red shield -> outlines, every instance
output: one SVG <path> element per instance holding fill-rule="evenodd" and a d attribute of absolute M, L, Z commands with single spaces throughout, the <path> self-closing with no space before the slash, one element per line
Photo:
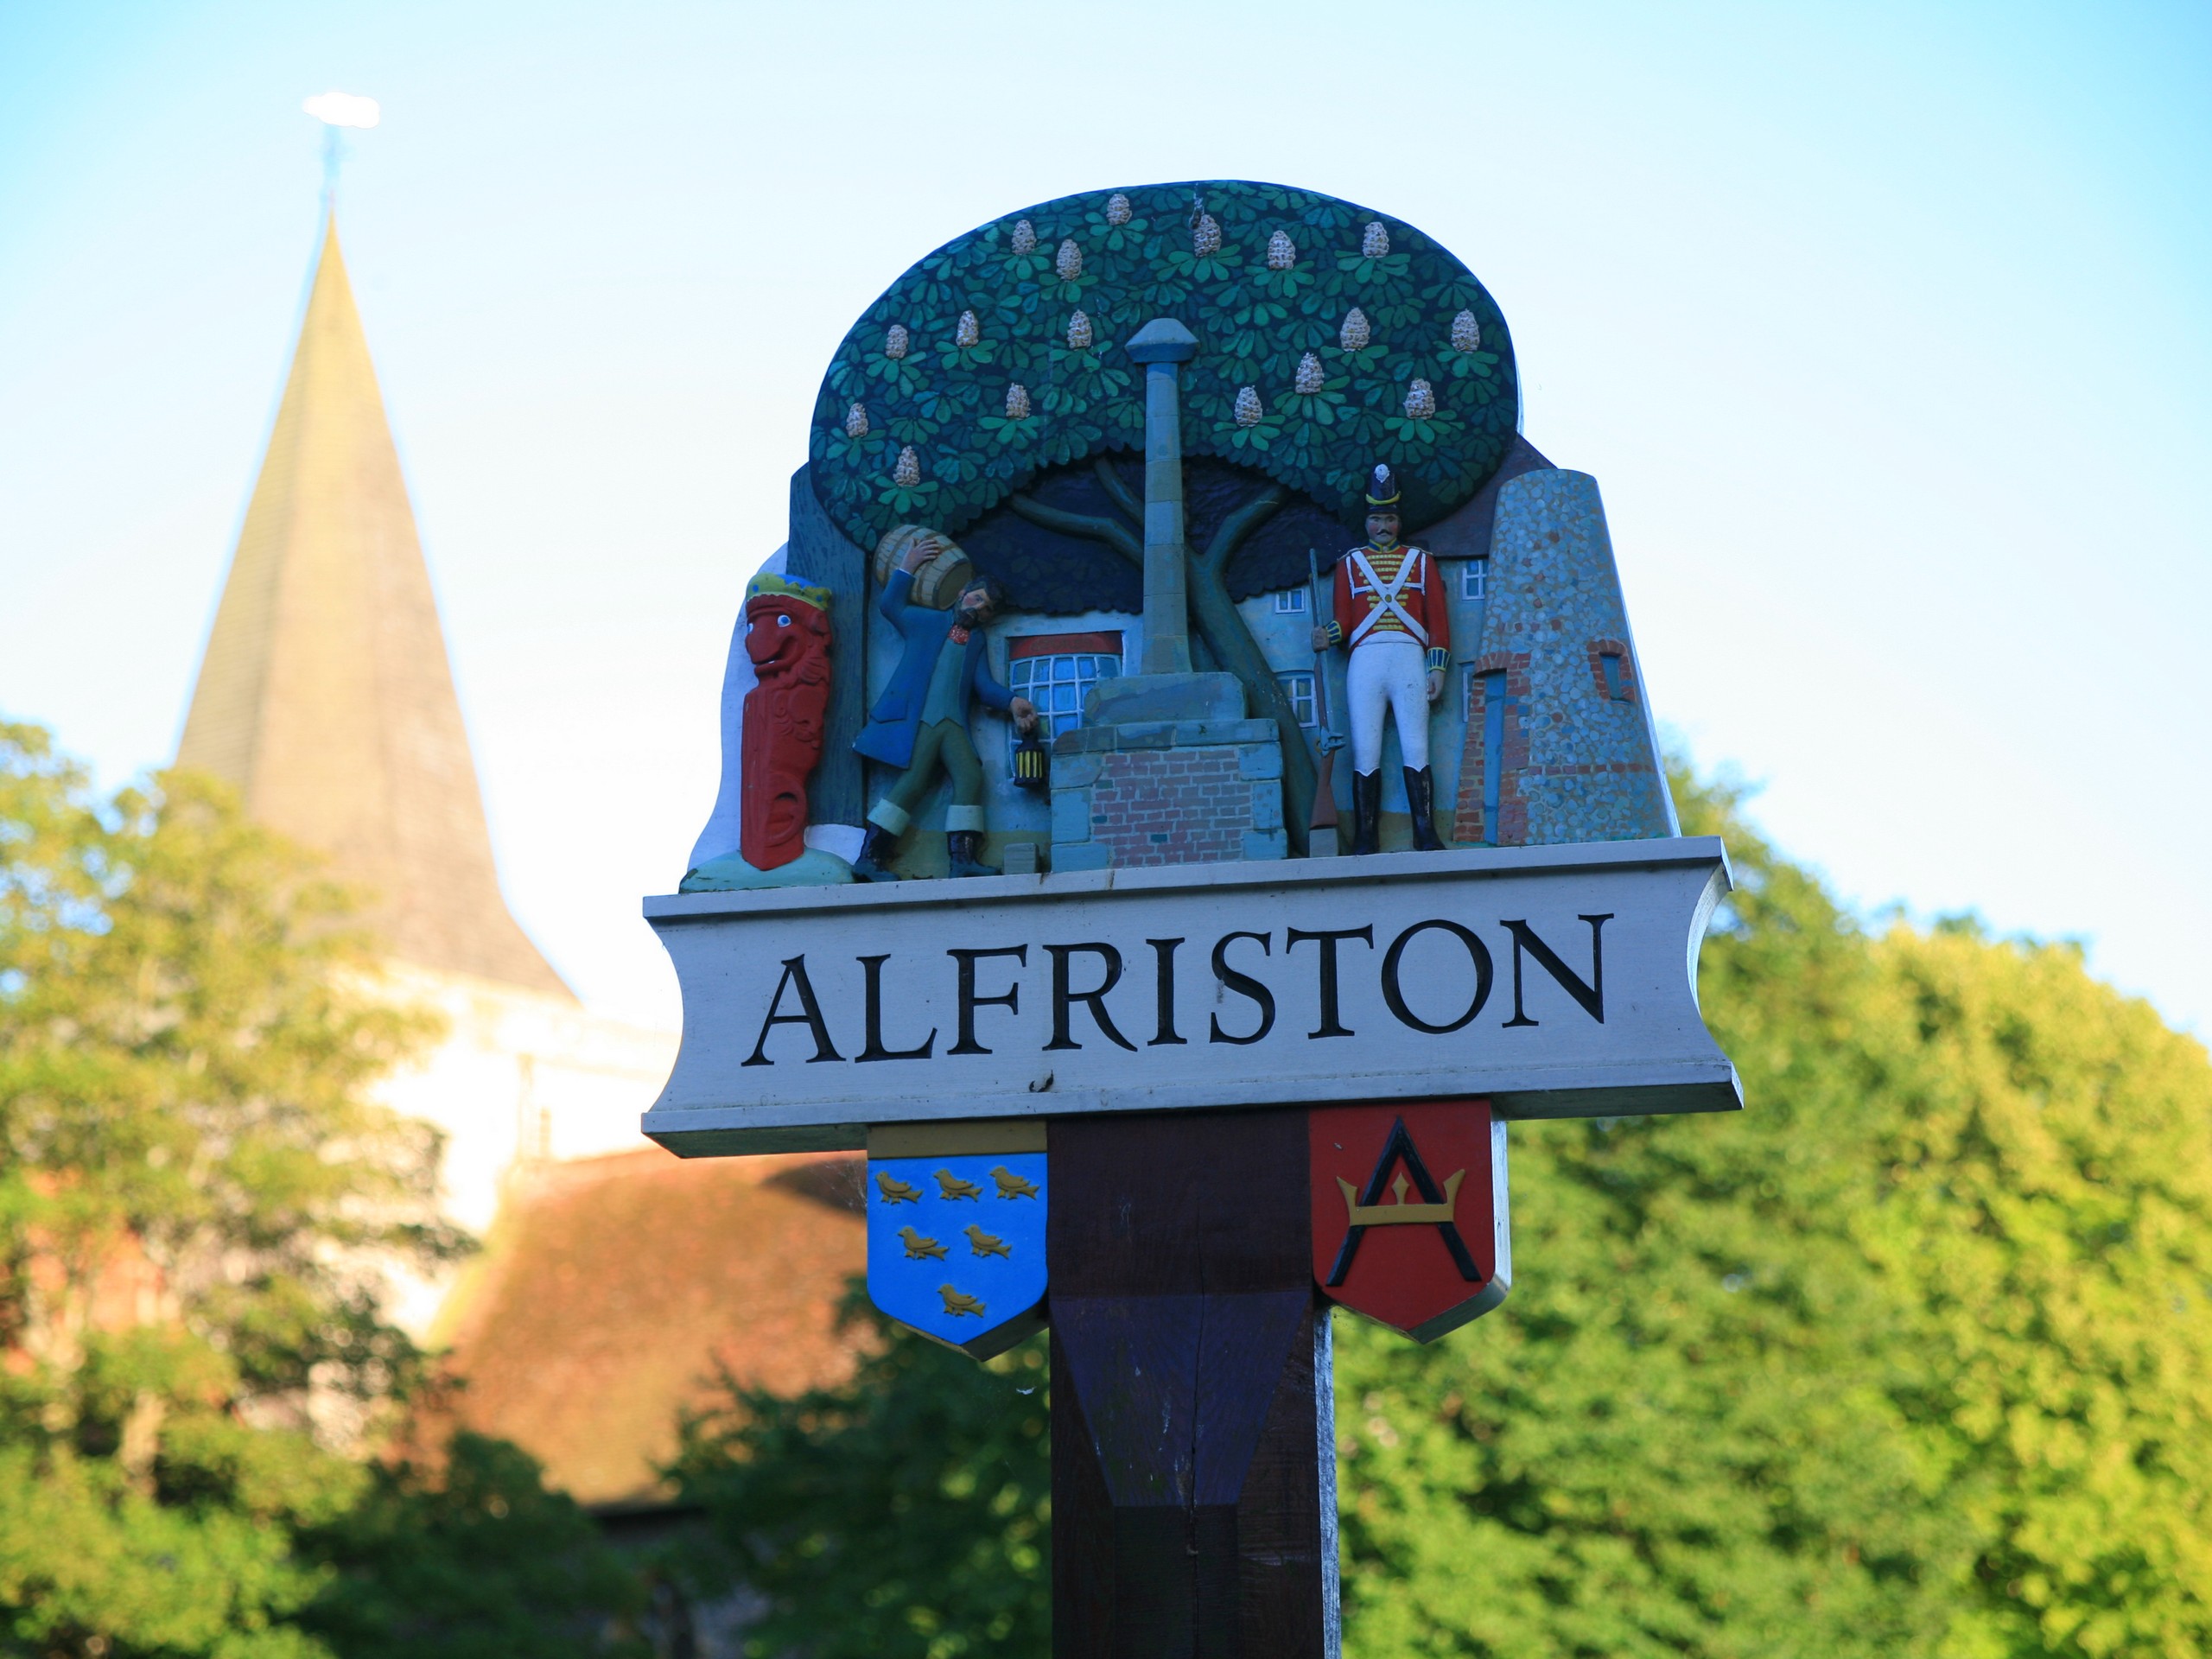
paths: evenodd
<path fill-rule="evenodd" d="M 1309 1116 L 1315 1274 L 1325 1294 L 1351 1310 L 1422 1341 L 1431 1341 L 1499 1305 L 1510 1285 L 1503 1123 L 1494 1121 L 1488 1099 L 1369 1105 L 1315 1109 Z"/>

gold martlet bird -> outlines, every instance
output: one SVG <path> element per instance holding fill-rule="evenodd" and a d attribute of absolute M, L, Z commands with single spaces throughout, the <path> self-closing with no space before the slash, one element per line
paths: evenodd
<path fill-rule="evenodd" d="M 908 1259 L 933 1258 L 944 1259 L 947 1253 L 945 1246 L 936 1239 L 921 1235 L 910 1224 L 898 1230 L 899 1235 L 905 1243 L 905 1256 Z"/>
<path fill-rule="evenodd" d="M 1004 1200 L 1020 1198 L 1037 1198 L 1038 1188 L 1033 1182 L 1008 1170 L 1004 1166 L 995 1166 L 988 1172 L 998 1186 L 998 1197 Z"/>
<path fill-rule="evenodd" d="M 879 1172 L 875 1178 L 884 1201 L 887 1205 L 900 1203 L 918 1203 L 921 1195 L 918 1188 L 893 1177 L 887 1173 Z"/>
<path fill-rule="evenodd" d="M 998 1256 L 1011 1259 L 1011 1250 L 1003 1239 L 986 1233 L 978 1225 L 969 1224 L 963 1230 L 971 1244 L 972 1254 L 977 1256 Z"/>

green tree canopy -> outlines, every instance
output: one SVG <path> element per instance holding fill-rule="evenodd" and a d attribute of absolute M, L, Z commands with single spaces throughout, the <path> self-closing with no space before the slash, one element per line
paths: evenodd
<path fill-rule="evenodd" d="M 328 1573 L 300 1623 L 344 1659 L 569 1659 L 642 1652 L 625 1616 L 643 1606 L 640 1581 L 604 1544 L 590 1518 L 569 1497 L 545 1491 L 537 1463 L 507 1442 L 463 1432 L 453 1437 L 434 1463 L 397 1462 L 376 1467 L 364 1497 L 304 1537 L 302 1554 Z"/>
<path fill-rule="evenodd" d="M 378 999 L 367 941 L 349 929 L 346 900 L 305 855 L 245 822 L 222 789 L 181 774 L 102 799 L 38 728 L 0 723 L 0 1655 L 291 1659 L 397 1652 L 370 1579 L 412 1591 L 404 1629 L 416 1651 L 440 1652 L 442 1631 L 496 1628 L 502 1640 L 470 1650 L 582 1655 L 596 1644 L 572 1630 L 582 1605 L 620 1612 L 606 1565 L 577 1548 L 589 1524 L 512 1452 L 461 1447 L 458 1482 L 360 1462 L 419 1370 L 419 1355 L 382 1309 L 383 1268 L 448 1259 L 465 1241 L 434 1219 L 435 1135 L 372 1103 L 368 1087 L 428 1034 L 426 1024 Z M 472 1563 L 472 1583 L 458 1587 L 429 1564 L 447 1555 Z M 543 1634 L 535 1646 L 506 1640 L 524 1626 Z"/>
<path fill-rule="evenodd" d="M 1498 467 L 1516 431 L 1520 404 L 1510 335 L 1489 292 L 1451 252 L 1405 222 L 1326 194 L 1230 180 L 1173 183 L 1074 194 L 1004 216 L 944 245 L 913 264 L 858 321 L 834 354 L 814 410 L 810 451 L 814 488 L 830 517 L 862 548 L 899 523 L 920 522 L 955 534 L 1041 471 L 1144 445 L 1143 371 L 1126 356 L 1126 341 L 1153 318 L 1173 316 L 1198 336 L 1199 354 L 1182 369 L 1184 450 L 1240 464 L 1356 523 L 1371 466 L 1387 461 L 1402 475 L 1409 523 L 1427 524 L 1470 498 Z"/>
<path fill-rule="evenodd" d="M 1339 1363 L 1356 1644 L 1363 1654 L 2201 1654 L 2212 1635 L 2212 1072 L 2202 1047 L 2088 976 L 2074 949 L 1990 939 L 1964 925 L 1866 937 L 1806 875 L 1778 860 L 1713 798 L 1690 796 L 1689 827 L 1727 833 L 1743 884 L 1700 976 L 1707 1017 L 1743 1072 L 1751 1109 L 1737 1122 L 1642 1120 L 1516 1132 L 1514 1176 L 1521 1286 L 1471 1341 L 1413 1353 L 1365 1330 L 1348 1333 Z"/>
<path fill-rule="evenodd" d="M 713 1545 L 691 1555 L 688 1574 L 696 1590 L 712 1596 L 741 1584 L 766 1599 L 766 1615 L 747 1632 L 747 1651 L 763 1659 L 802 1651 L 813 1659 L 949 1659 L 965 1655 L 1043 1656 L 1050 1648 L 1047 1344 L 1039 1336 L 985 1365 L 887 1324 L 855 1284 L 842 1318 L 871 1325 L 878 1335 L 850 1384 L 789 1399 L 732 1384 L 722 1406 L 687 1424 L 674 1474 L 684 1499 L 704 1508 Z"/>
<path fill-rule="evenodd" d="M 2212 1067 L 2201 1046 L 2088 976 L 2073 949 L 1988 938 L 1967 925 L 1868 932 L 1745 827 L 1727 795 L 1676 781 L 1688 828 L 1727 836 L 1739 881 L 1700 963 L 1706 1016 L 1743 1073 L 1750 1109 L 1739 1116 L 1516 1125 L 1511 1147 L 1517 1285 L 1503 1310 L 1428 1349 L 1340 1317 L 1336 1376 L 1348 1652 L 1359 1659 L 1436 1656 L 1854 1659 L 2202 1655 L 2212 1643 Z M 715 1445 L 699 1445 L 689 1478 L 779 1589 L 781 1630 L 834 1627 L 841 1603 L 878 1595 L 896 1609 L 930 1561 L 991 1560 L 1046 1479 L 1044 1442 L 998 1433 L 1005 1381 L 950 1359 L 870 1370 L 848 1391 L 793 1406 L 756 1398 L 734 1504 L 715 1497 Z M 925 1626 L 872 1625 L 884 1656 L 988 1649 L 1003 1601 L 964 1599 L 949 1578 Z M 938 1504 L 893 1558 L 890 1503 L 950 1471 L 1018 1503 Z M 862 1456 L 889 1423 L 929 1427 L 925 1468 Z M 1029 1573 L 1031 1612 L 1045 1618 L 1045 1577 Z"/>

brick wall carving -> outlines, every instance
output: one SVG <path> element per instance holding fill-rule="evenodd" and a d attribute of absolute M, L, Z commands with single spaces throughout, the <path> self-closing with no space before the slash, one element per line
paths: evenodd
<path fill-rule="evenodd" d="M 1054 744 L 1052 868 L 1062 871 L 1287 857 L 1281 798 L 1282 760 L 1276 729 L 1270 721 L 1240 719 L 1169 721 L 1082 728 L 1065 734 Z"/>
<path fill-rule="evenodd" d="M 1114 868 L 1242 859 L 1243 832 L 1250 827 L 1250 783 L 1240 776 L 1234 750 L 1217 748 L 1209 750 L 1168 750 L 1119 753 L 1106 757 L 1092 793 L 1093 840 L 1109 849 Z"/>
<path fill-rule="evenodd" d="M 1482 844 L 1486 839 L 1488 677 L 1503 673 L 1508 702 L 1503 722 L 1498 805 L 1498 845 L 1522 844 L 1527 839 L 1528 804 L 1521 794 L 1521 779 L 1529 765 L 1529 653 L 1494 651 L 1479 655 L 1470 666 L 1472 674 L 1465 747 L 1452 834 L 1455 844 Z"/>

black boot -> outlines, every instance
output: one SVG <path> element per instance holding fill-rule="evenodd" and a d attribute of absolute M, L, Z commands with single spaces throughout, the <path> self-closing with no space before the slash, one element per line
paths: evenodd
<path fill-rule="evenodd" d="M 979 831 L 951 831 L 947 835 L 949 875 L 955 877 L 994 876 L 1001 873 L 997 869 L 982 865 L 977 859 L 982 837 Z"/>
<path fill-rule="evenodd" d="M 899 879 L 890 867 L 899 837 L 880 826 L 870 823 L 861 852 L 852 866 L 855 879 L 865 881 L 893 881 Z"/>
<path fill-rule="evenodd" d="M 1356 771 L 1351 780 L 1355 823 L 1353 839 L 1349 851 L 1352 855 L 1372 855 L 1379 850 L 1379 821 L 1381 804 L 1381 779 L 1379 771 L 1362 775 Z"/>
<path fill-rule="evenodd" d="M 1444 844 L 1438 836 L 1433 822 L 1432 772 L 1427 768 L 1417 771 L 1408 767 L 1404 769 L 1404 779 L 1411 817 L 1414 849 L 1419 850 L 1444 850 Z"/>

